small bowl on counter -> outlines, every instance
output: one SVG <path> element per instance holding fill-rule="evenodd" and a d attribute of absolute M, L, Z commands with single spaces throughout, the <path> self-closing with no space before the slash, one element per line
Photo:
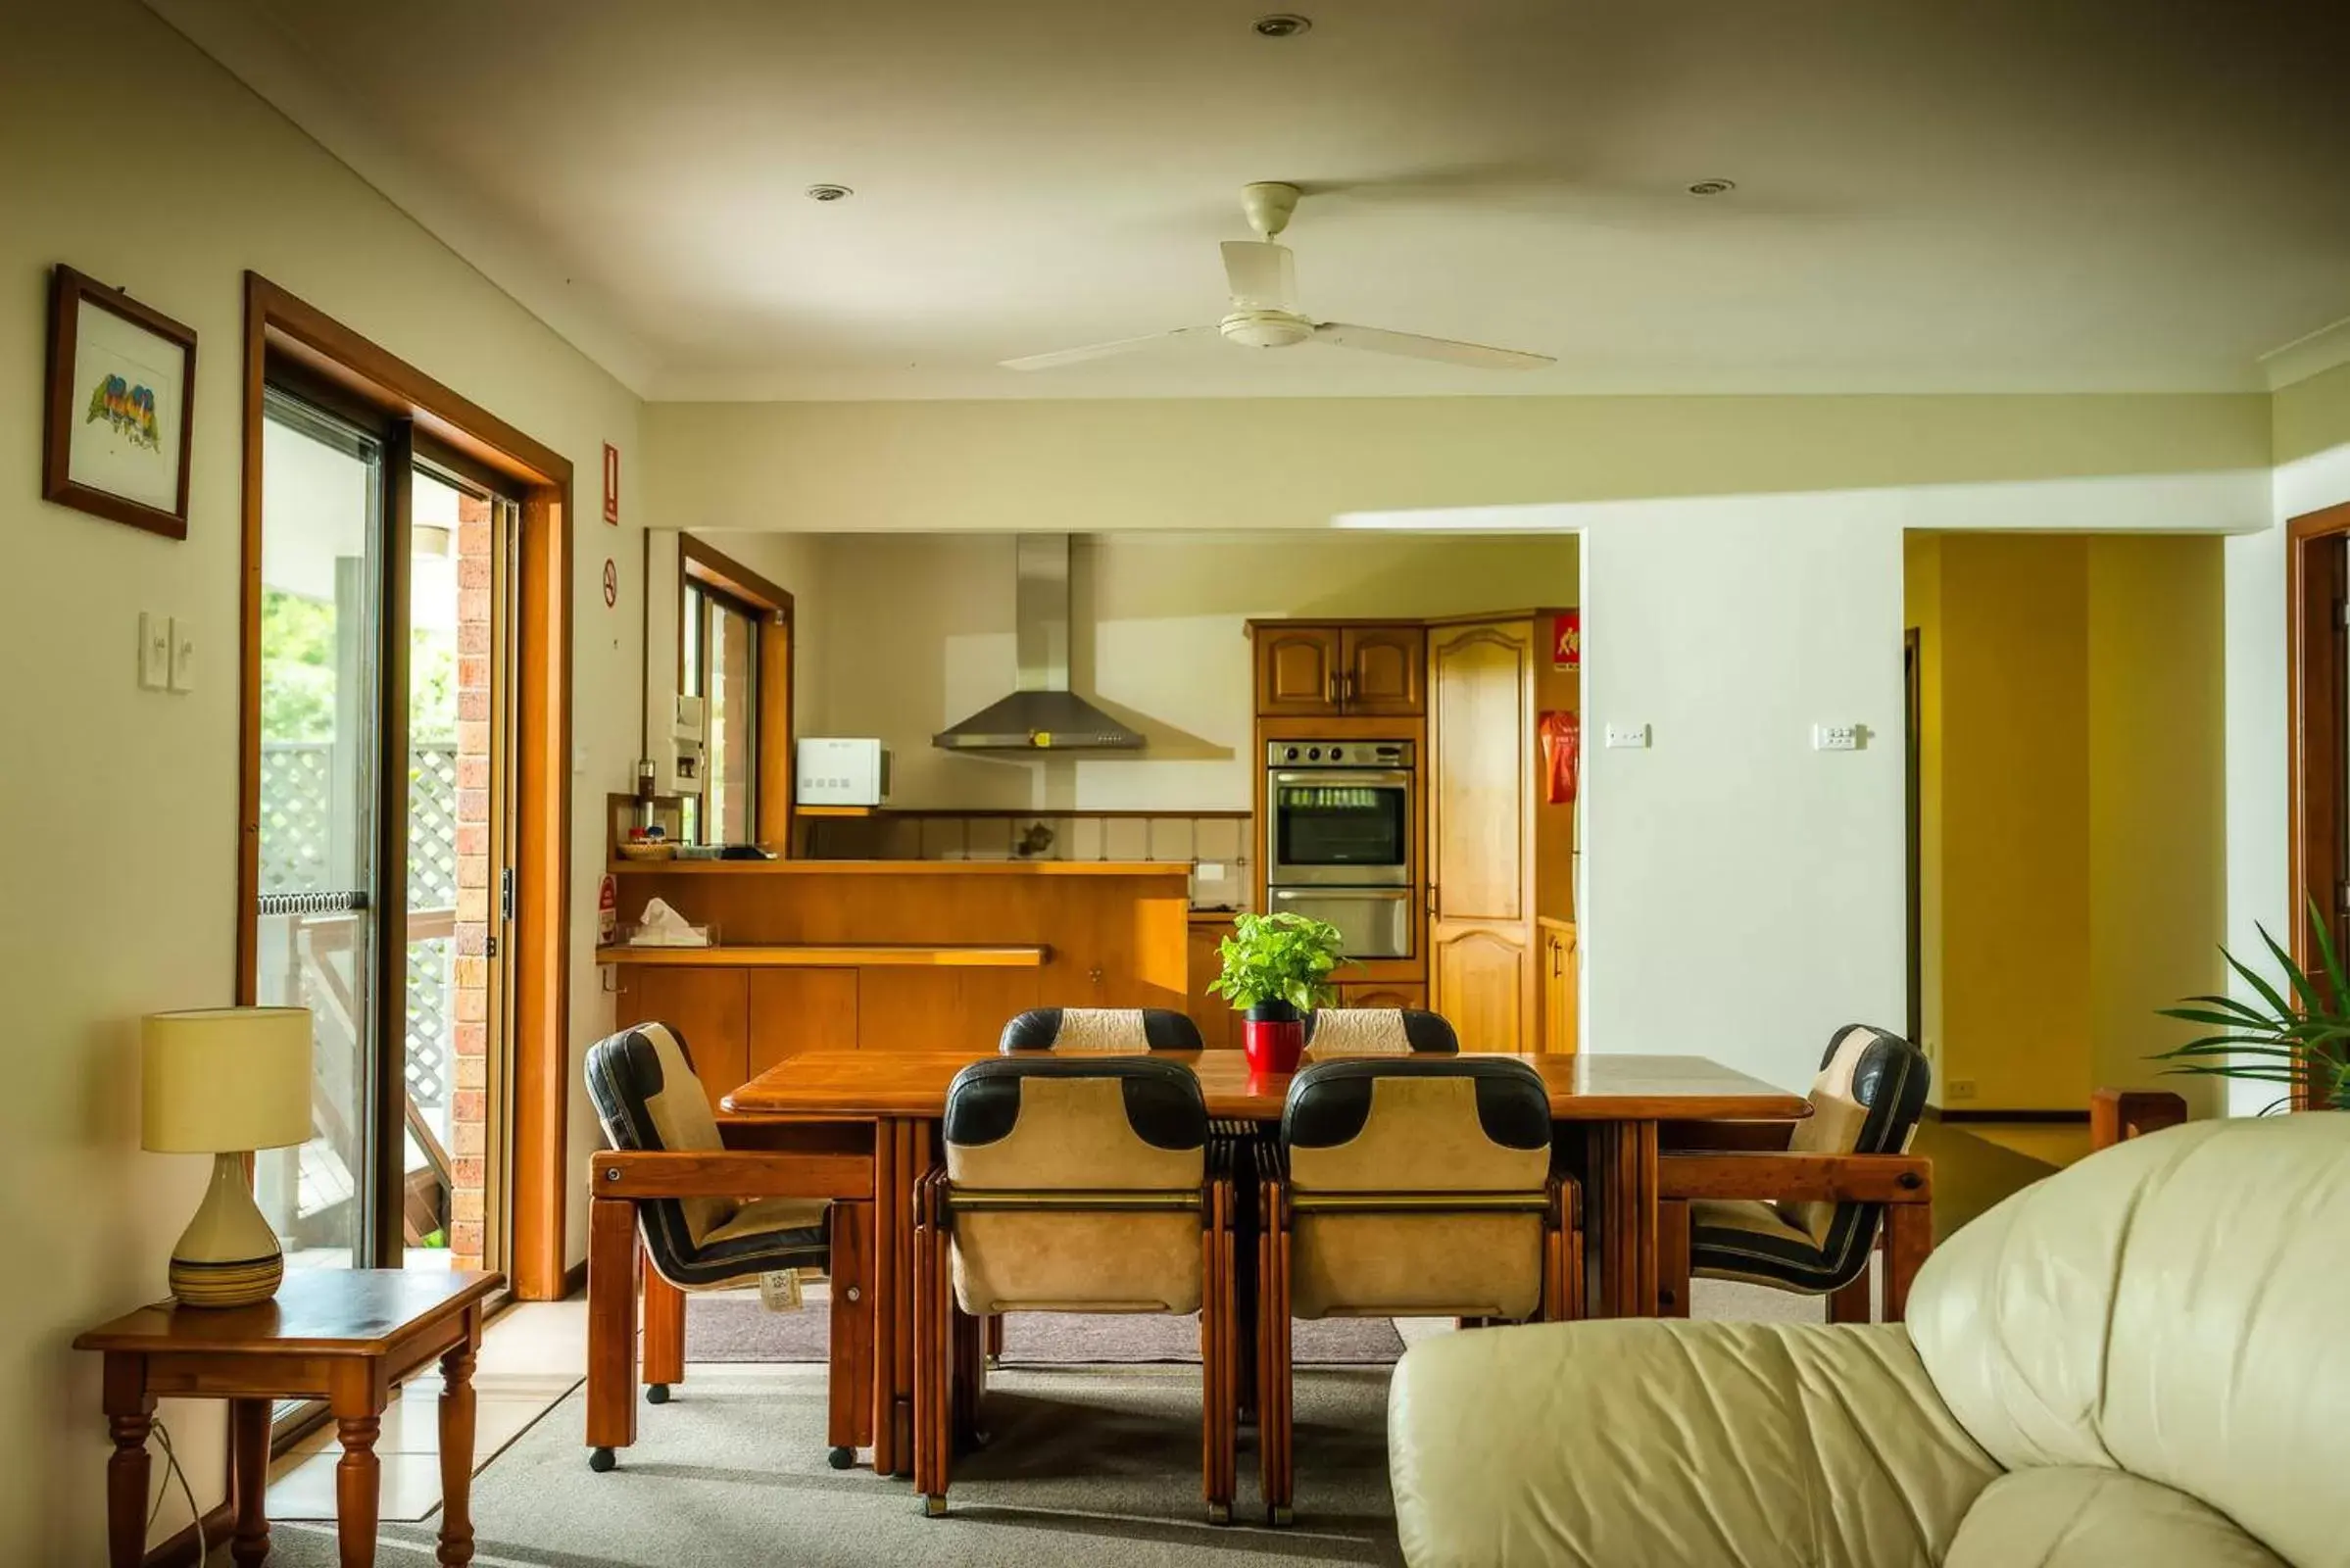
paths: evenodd
<path fill-rule="evenodd" d="M 673 858 L 677 847 L 663 840 L 621 841 L 615 847 L 621 858 L 634 862 L 651 862 L 665 861 Z"/>

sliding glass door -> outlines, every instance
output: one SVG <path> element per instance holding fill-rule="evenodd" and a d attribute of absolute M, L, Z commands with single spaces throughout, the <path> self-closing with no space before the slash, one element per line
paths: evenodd
<path fill-rule="evenodd" d="M 264 410 L 259 665 L 260 882 L 256 908 L 257 1001 L 307 1006 L 314 1012 L 313 1137 L 307 1146 L 260 1155 L 256 1190 L 295 1267 L 495 1266 L 500 1256 L 493 1167 L 504 1146 L 494 1127 L 505 1043 L 501 947 L 511 913 L 503 689 L 515 508 L 431 454 L 419 459 L 406 422 L 360 423 L 272 386 Z"/>
<path fill-rule="evenodd" d="M 294 1268 L 372 1263 L 370 1098 L 380 1040 L 378 811 L 384 751 L 378 661 L 384 590 L 385 449 L 379 437 L 273 392 L 265 406 L 260 671 L 260 888 L 257 910 L 258 1002 L 313 1009 L 312 1140 L 298 1149 L 264 1151 L 256 1160 L 256 1196 Z"/>

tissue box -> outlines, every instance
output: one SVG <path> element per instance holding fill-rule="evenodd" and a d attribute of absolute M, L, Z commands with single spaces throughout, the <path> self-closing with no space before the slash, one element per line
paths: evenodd
<path fill-rule="evenodd" d="M 717 928 L 715 924 L 653 925 L 636 923 L 620 925 L 618 935 L 619 944 L 626 946 L 649 947 L 711 947 L 717 945 Z"/>

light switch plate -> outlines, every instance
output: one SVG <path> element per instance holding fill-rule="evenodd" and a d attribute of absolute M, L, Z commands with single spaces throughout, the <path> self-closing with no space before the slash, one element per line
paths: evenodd
<path fill-rule="evenodd" d="M 196 631 L 187 617 L 172 616 L 168 624 L 170 653 L 168 682 L 170 690 L 174 693 L 187 693 L 195 690 L 196 659 Z"/>
<path fill-rule="evenodd" d="M 169 689 L 172 641 L 170 617 L 143 611 L 138 617 L 138 685 L 144 690 L 163 691 Z"/>
<path fill-rule="evenodd" d="M 1859 739 L 1857 725 L 1816 724 L 1813 730 L 1813 744 L 1817 751 L 1853 751 L 1858 749 Z"/>
<path fill-rule="evenodd" d="M 1604 729 L 1604 744 L 1606 748 L 1615 749 L 1623 748 L 1643 749 L 1649 747 L 1649 726 L 1645 724 L 1607 724 Z"/>

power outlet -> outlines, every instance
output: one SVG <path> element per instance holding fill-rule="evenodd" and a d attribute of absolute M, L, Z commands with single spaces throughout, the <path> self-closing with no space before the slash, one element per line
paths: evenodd
<path fill-rule="evenodd" d="M 1648 747 L 1650 738 L 1649 726 L 1645 724 L 1611 724 L 1604 726 L 1604 747 L 1611 749 L 1644 749 Z"/>
<path fill-rule="evenodd" d="M 1978 1090 L 1977 1081 L 1971 1078 L 1953 1078 L 1946 1081 L 1946 1090 L 1947 1098 L 1953 1101 L 1970 1101 L 1976 1098 Z"/>
<path fill-rule="evenodd" d="M 1859 748 L 1859 732 L 1857 726 L 1849 725 L 1819 724 L 1814 726 L 1813 739 L 1815 750 L 1826 752 L 1848 752 Z"/>

